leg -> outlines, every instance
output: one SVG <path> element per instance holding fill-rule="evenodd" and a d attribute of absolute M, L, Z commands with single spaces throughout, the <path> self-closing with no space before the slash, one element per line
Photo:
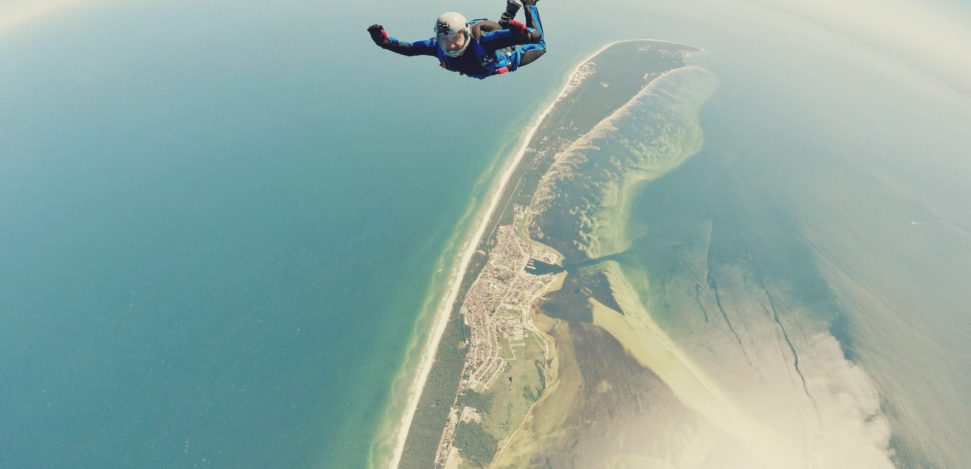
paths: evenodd
<path fill-rule="evenodd" d="M 526 1 L 528 2 L 524 11 L 526 21 L 524 22 L 528 28 L 534 29 L 540 33 L 540 39 L 539 43 L 545 46 L 545 40 L 538 10 L 534 1 Z"/>
<path fill-rule="evenodd" d="M 516 57 L 514 70 L 531 63 L 540 58 L 546 52 L 545 35 L 544 36 L 539 14 L 534 1 L 524 0 L 528 2 L 524 11 L 526 18 L 526 26 L 539 33 L 539 40 L 533 43 L 522 45 L 516 47 Z"/>
<path fill-rule="evenodd" d="M 530 49 L 523 50 L 520 54 L 519 63 L 517 68 L 524 66 L 536 60 L 542 56 L 546 51 L 545 47 L 540 48 L 539 47 Z"/>
<path fill-rule="evenodd" d="M 543 26 L 539 18 L 539 10 L 536 9 L 536 0 L 508 0 L 506 12 L 502 14 L 503 19 L 512 19 L 519 10 L 519 2 L 522 1 L 526 8 L 523 12 L 526 16 L 526 27 L 531 29 L 539 33 L 539 39 L 530 44 L 525 44 L 515 47 L 515 56 L 511 70 L 515 70 L 524 65 L 528 65 L 534 62 L 546 53 L 546 38 L 543 34 Z"/>
<path fill-rule="evenodd" d="M 520 45 L 515 47 L 515 58 L 511 69 L 515 70 L 522 66 L 528 65 L 541 57 L 546 52 L 545 35 L 544 35 L 538 10 L 536 6 L 536 0 L 522 0 L 525 6 L 524 13 L 527 27 L 539 33 L 539 39 L 535 42 L 528 44 Z M 515 1 L 519 0 L 510 0 L 510 2 Z M 518 5 L 516 9 L 518 12 Z"/>

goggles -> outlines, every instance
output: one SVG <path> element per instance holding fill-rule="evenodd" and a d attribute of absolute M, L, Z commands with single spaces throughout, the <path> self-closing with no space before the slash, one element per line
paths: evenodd
<path fill-rule="evenodd" d="M 468 44 L 468 36 L 466 30 L 460 30 L 451 34 L 438 35 L 437 40 L 439 46 L 445 54 L 451 57 L 457 57 L 463 53 Z"/>

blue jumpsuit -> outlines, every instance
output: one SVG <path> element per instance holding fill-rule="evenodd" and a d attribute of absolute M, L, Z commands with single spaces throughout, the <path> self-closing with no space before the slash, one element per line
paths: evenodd
<path fill-rule="evenodd" d="M 411 56 L 424 55 L 438 57 L 441 67 L 467 76 L 480 79 L 513 71 L 535 60 L 545 53 L 546 46 L 538 11 L 534 3 L 526 8 L 526 30 L 503 29 L 496 23 L 489 21 L 473 22 L 470 42 L 463 54 L 457 57 L 447 57 L 438 45 L 436 38 L 413 42 L 403 42 L 393 37 L 378 46 L 402 55 Z"/>

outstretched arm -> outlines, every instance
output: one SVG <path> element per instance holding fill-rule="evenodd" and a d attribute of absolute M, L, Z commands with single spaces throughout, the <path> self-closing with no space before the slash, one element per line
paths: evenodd
<path fill-rule="evenodd" d="M 500 22 L 504 29 L 485 33 L 480 37 L 480 43 L 487 48 L 494 50 L 518 45 L 538 42 L 541 38 L 541 32 L 537 30 L 527 28 L 524 24 L 514 20 Z"/>
<path fill-rule="evenodd" d="M 367 29 L 372 39 L 378 46 L 396 53 L 407 56 L 426 55 L 433 56 L 437 56 L 437 45 L 433 39 L 414 42 L 403 42 L 389 36 L 385 29 L 381 25 L 375 24 Z"/>

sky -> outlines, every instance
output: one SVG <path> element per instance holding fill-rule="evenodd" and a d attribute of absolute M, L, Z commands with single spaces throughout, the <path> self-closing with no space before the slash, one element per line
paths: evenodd
<path fill-rule="evenodd" d="M 755 3 L 783 11 L 831 29 L 840 34 L 857 39 L 900 60 L 925 69 L 928 74 L 945 81 L 965 94 L 971 94 L 971 27 L 971 8 L 958 2 L 919 2 L 895 0 L 855 0 L 849 1 L 825 0 L 810 2 L 791 0 L 754 0 Z"/>
<path fill-rule="evenodd" d="M 53 13 L 61 12 L 71 7 L 78 7 L 85 3 L 91 4 L 99 0 L 42 0 L 38 1 L 24 0 L 7 0 L 0 5 L 0 34 L 8 29 L 36 21 L 41 21 L 44 16 Z"/>
<path fill-rule="evenodd" d="M 971 25 L 971 6 L 959 0 L 938 0 L 927 2 L 892 0 L 822 0 L 809 3 L 795 0 L 751 0 L 743 2 L 775 9 L 807 20 L 872 46 L 898 59 L 916 66 L 923 66 L 928 73 L 944 81 L 965 94 L 971 94 Z M 45 16 L 71 8 L 93 7 L 98 4 L 107 4 L 118 0 L 6 0 L 0 7 L 0 33 L 12 27 L 43 20 Z M 729 5 L 736 0 L 725 0 L 724 4 Z M 441 4 L 444 2 L 422 2 L 430 4 Z M 453 3 L 445 3 L 446 7 L 454 7 Z M 474 6 L 485 2 L 469 3 Z"/>

